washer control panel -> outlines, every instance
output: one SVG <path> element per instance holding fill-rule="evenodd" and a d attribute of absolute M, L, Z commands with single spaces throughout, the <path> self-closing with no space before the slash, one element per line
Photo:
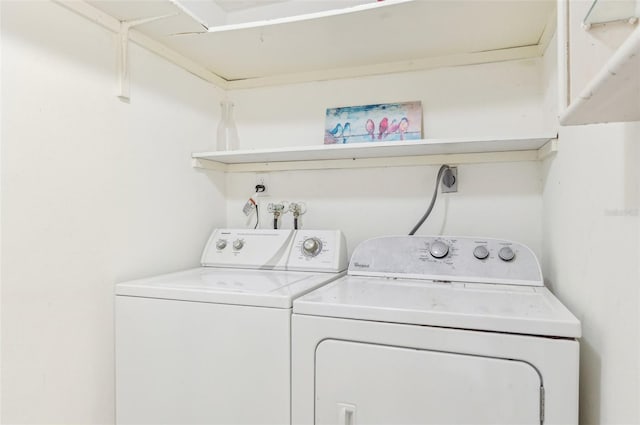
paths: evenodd
<path fill-rule="evenodd" d="M 298 230 L 295 235 L 293 244 L 287 266 L 288 270 L 305 270 L 316 271 L 345 270 L 347 266 L 346 243 L 344 236 L 341 231 L 321 230 Z"/>
<path fill-rule="evenodd" d="M 539 263 L 535 255 L 528 247 L 512 241 L 486 238 L 435 236 L 393 236 L 370 239 L 360 244 L 354 251 L 349 267 L 349 275 L 379 276 L 449 281 L 506 284 L 537 286 L 544 286 Z"/>
<path fill-rule="evenodd" d="M 216 229 L 209 238 L 202 255 L 201 265 L 212 267 L 226 267 L 256 269 L 338 272 L 347 269 L 347 253 L 344 235 L 339 231 L 315 230 L 308 230 Z"/>
<path fill-rule="evenodd" d="M 303 241 L 302 246 L 302 253 L 306 256 L 310 257 L 314 257 L 321 253 L 323 245 L 321 240 L 317 237 L 309 237 Z"/>

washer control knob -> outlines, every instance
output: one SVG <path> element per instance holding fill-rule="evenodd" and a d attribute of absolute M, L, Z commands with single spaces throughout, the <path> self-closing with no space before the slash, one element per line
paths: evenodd
<path fill-rule="evenodd" d="M 473 252 L 474 257 L 481 260 L 485 259 L 489 256 L 489 252 L 486 246 L 484 245 L 480 245 L 475 248 Z"/>
<path fill-rule="evenodd" d="M 319 239 L 315 237 L 304 239 L 302 247 L 302 251 L 304 255 L 310 257 L 314 257 L 318 255 L 322 250 L 322 243 Z"/>
<path fill-rule="evenodd" d="M 499 250 L 498 256 L 504 261 L 511 261 L 515 258 L 515 254 L 511 247 L 504 247 Z"/>
<path fill-rule="evenodd" d="M 244 244 L 244 240 L 240 239 L 236 239 L 233 243 L 233 247 L 235 250 L 239 250 L 243 248 Z"/>
<path fill-rule="evenodd" d="M 216 242 L 216 247 L 219 251 L 220 250 L 224 249 L 227 245 L 227 240 L 223 239 L 218 239 Z"/>
<path fill-rule="evenodd" d="M 430 254 L 435 258 L 443 258 L 448 254 L 449 250 L 449 246 L 445 243 L 441 241 L 436 241 L 431 244 L 430 249 Z"/>

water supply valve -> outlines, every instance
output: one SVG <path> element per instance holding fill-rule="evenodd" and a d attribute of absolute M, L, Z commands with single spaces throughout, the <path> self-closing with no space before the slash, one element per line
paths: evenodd
<path fill-rule="evenodd" d="M 280 203 L 269 203 L 267 208 L 269 213 L 273 214 L 274 218 L 274 229 L 278 229 L 278 221 L 282 214 L 284 214 L 289 211 L 288 207 L 285 201 L 281 201 Z"/>
<path fill-rule="evenodd" d="M 294 229 L 298 230 L 299 226 L 299 217 L 305 213 L 307 209 L 305 203 L 303 202 L 293 202 L 289 204 L 289 211 L 293 214 L 294 224 Z"/>

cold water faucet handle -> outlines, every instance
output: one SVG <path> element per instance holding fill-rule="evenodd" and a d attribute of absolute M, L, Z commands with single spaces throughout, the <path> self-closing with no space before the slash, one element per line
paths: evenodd
<path fill-rule="evenodd" d="M 272 213 L 274 217 L 274 229 L 278 229 L 278 221 L 281 215 L 287 212 L 288 210 L 287 206 L 285 201 L 281 201 L 280 203 L 269 203 L 267 207 L 269 213 Z"/>

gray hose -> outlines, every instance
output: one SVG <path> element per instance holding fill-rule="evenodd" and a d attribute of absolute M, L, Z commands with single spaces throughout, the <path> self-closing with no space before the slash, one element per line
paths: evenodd
<path fill-rule="evenodd" d="M 415 233 L 422 225 L 429 216 L 433 209 L 437 198 L 438 190 L 439 185 L 443 175 L 446 170 L 451 168 L 447 165 L 442 165 L 437 173 L 436 182 L 434 190 L 431 201 L 427 210 L 418 222 L 413 228 L 408 235 L 414 235 Z"/>

